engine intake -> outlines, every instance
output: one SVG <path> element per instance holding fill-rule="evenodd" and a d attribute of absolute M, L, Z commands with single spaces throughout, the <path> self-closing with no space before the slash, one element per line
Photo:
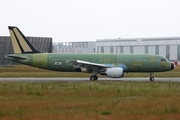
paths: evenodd
<path fill-rule="evenodd" d="M 105 72 L 107 76 L 107 77 L 116 78 L 120 78 L 124 77 L 124 75 L 123 68 L 107 68 L 107 70 Z"/>

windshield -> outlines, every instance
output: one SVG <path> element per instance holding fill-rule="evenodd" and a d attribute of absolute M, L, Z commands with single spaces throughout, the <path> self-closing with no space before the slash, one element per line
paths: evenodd
<path fill-rule="evenodd" d="M 167 59 L 163 58 L 162 57 L 161 62 L 165 61 L 169 61 Z"/>

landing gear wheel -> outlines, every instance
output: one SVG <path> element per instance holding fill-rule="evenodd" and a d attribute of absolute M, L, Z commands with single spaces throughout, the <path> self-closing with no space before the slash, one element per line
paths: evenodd
<path fill-rule="evenodd" d="M 154 77 L 150 77 L 150 81 L 154 81 Z"/>
<path fill-rule="evenodd" d="M 99 79 L 98 78 L 95 74 L 95 76 L 91 76 L 90 79 L 91 81 L 95 81 Z"/>
<path fill-rule="evenodd" d="M 98 81 L 98 77 L 96 76 L 94 76 L 96 81 L 97 79 Z"/>
<path fill-rule="evenodd" d="M 90 79 L 90 81 L 94 81 L 94 76 L 91 76 Z"/>
<path fill-rule="evenodd" d="M 154 81 L 153 72 L 150 72 L 150 81 Z"/>

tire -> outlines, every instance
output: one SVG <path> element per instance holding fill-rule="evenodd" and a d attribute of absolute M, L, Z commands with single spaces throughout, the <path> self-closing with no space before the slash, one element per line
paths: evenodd
<path fill-rule="evenodd" d="M 93 77 L 92 75 L 90 78 L 91 81 L 94 81 L 95 79 L 94 75 Z"/>
<path fill-rule="evenodd" d="M 154 81 L 154 77 L 150 77 L 150 81 Z"/>

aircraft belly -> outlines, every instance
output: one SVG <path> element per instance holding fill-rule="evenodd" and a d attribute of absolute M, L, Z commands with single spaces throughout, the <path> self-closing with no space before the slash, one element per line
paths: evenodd
<path fill-rule="evenodd" d="M 66 71 L 73 72 L 71 71 L 75 71 L 74 70 L 73 64 L 69 63 L 66 62 Z"/>

